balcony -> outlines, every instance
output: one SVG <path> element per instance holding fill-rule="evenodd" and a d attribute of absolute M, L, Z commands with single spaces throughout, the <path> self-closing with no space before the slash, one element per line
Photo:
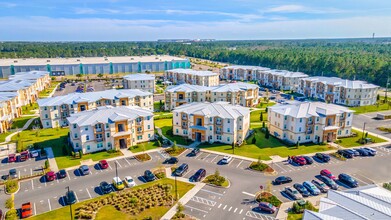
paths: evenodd
<path fill-rule="evenodd" d="M 98 132 L 102 132 L 104 130 L 101 128 L 96 128 L 95 131 Z"/>
<path fill-rule="evenodd" d="M 306 134 L 312 134 L 314 132 L 312 130 L 308 130 L 307 129 Z"/>
<path fill-rule="evenodd" d="M 142 125 L 142 121 L 138 121 L 137 123 L 136 121 L 136 126 L 141 126 Z"/>
<path fill-rule="evenodd" d="M 137 134 L 139 134 L 143 132 L 143 130 L 138 129 L 136 130 Z"/>
<path fill-rule="evenodd" d="M 308 121 L 307 125 L 313 125 L 315 123 L 312 121 Z"/>
<path fill-rule="evenodd" d="M 186 125 L 182 125 L 182 127 L 181 125 L 182 129 L 187 129 L 189 127 Z"/>
<path fill-rule="evenodd" d="M 214 133 L 218 134 L 222 134 L 222 131 L 220 130 L 216 130 L 216 132 Z"/>
<path fill-rule="evenodd" d="M 220 121 L 216 121 L 216 125 L 222 125 L 222 122 Z"/>
<path fill-rule="evenodd" d="M 187 116 L 182 116 L 182 120 L 187 120 Z"/>
<path fill-rule="evenodd" d="M 103 140 L 103 138 L 96 138 L 96 142 L 102 142 Z"/>

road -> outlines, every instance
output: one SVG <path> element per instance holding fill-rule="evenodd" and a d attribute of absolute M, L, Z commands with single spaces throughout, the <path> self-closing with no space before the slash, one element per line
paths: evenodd
<path fill-rule="evenodd" d="M 391 127 L 391 119 L 384 120 L 380 120 L 374 119 L 376 117 L 377 113 L 378 112 L 371 112 L 373 113 L 357 114 L 354 115 L 353 126 L 362 129 L 365 122 L 365 129 L 368 131 L 381 135 L 386 137 L 391 138 L 391 133 L 381 131 L 375 128 L 380 127 Z M 380 113 L 386 113 L 391 114 L 391 111 L 384 111 Z"/>
<path fill-rule="evenodd" d="M 205 168 L 208 174 L 213 174 L 217 168 L 221 175 L 227 177 L 231 184 L 229 188 L 220 188 L 205 186 L 185 205 L 185 213 L 200 219 L 274 219 L 273 215 L 260 212 L 256 209 L 257 204 L 254 200 L 254 196 L 259 190 L 260 185 L 265 186 L 277 176 L 267 176 L 261 173 L 252 171 L 248 169 L 250 161 L 234 159 L 227 165 L 219 165 L 218 161 L 223 157 L 219 155 L 202 151 L 195 157 L 186 156 L 191 150 L 186 150 L 179 158 L 179 163 L 189 163 L 189 171 L 183 176 L 188 179 L 200 168 Z M 22 181 L 20 190 L 15 196 L 15 207 L 20 207 L 22 203 L 29 201 L 33 203 L 35 214 L 45 212 L 64 206 L 63 196 L 68 185 L 76 192 L 77 200 L 81 201 L 96 197 L 102 194 L 98 186 L 101 181 L 110 182 L 115 175 L 115 161 L 109 161 L 110 167 L 105 170 L 101 170 L 96 166 L 90 166 L 91 174 L 86 176 L 81 176 L 78 170 L 68 170 L 68 175 L 65 179 L 46 182 L 44 178 Z M 378 148 L 378 155 L 374 157 L 359 157 L 346 161 L 340 161 L 334 158 L 327 164 L 315 162 L 311 165 L 300 167 L 283 162 L 271 164 L 273 168 L 282 175 L 287 175 L 293 178 L 294 182 L 303 182 L 307 180 L 315 179 L 321 169 L 328 169 L 336 175 L 343 172 L 350 174 L 358 180 L 361 185 L 390 181 L 389 171 L 391 167 L 391 148 Z M 143 171 L 159 166 L 166 156 L 159 152 L 150 153 L 152 160 L 147 162 L 140 162 L 133 158 L 127 158 L 117 159 L 119 176 L 122 178 L 129 175 L 133 177 L 137 184 L 143 184 Z M 280 193 L 286 185 L 272 186 L 272 192 L 284 202 L 291 200 Z M 347 188 L 341 185 L 341 189 Z"/>

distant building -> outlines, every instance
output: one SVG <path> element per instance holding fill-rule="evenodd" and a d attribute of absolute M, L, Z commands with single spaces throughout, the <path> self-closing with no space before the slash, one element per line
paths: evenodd
<path fill-rule="evenodd" d="M 131 74 L 123 77 L 123 85 L 124 89 L 138 89 L 152 93 L 156 92 L 155 91 L 155 75 L 153 74 Z"/>
<path fill-rule="evenodd" d="M 234 105 L 240 105 L 246 107 L 252 107 L 258 104 L 259 96 L 259 86 L 254 84 L 244 83 L 229 83 L 231 84 L 226 84 L 212 87 L 184 84 L 173 86 L 169 86 L 165 91 L 165 110 L 171 110 L 178 106 L 189 103 L 196 102 L 203 102 L 207 101 L 210 102 L 227 102 Z"/>
<path fill-rule="evenodd" d="M 38 102 L 40 113 L 40 117 L 43 128 L 51 128 L 68 125 L 67 117 L 75 113 L 98 108 L 101 106 L 136 106 L 153 111 L 153 94 L 148 92 L 142 91 L 137 89 L 129 90 L 112 90 L 83 93 L 72 93 L 64 96 L 60 96 L 43 99 L 39 99 Z"/>
<path fill-rule="evenodd" d="M 111 57 L 91 57 L 69 58 L 32 58 L 10 59 L 0 59 L 0 78 L 5 78 L 18 72 L 23 72 L 36 70 L 37 71 L 45 71 L 49 72 L 51 76 L 57 76 L 83 74 L 104 74 L 127 73 L 141 73 L 146 71 L 153 72 L 161 72 L 167 70 L 178 68 L 190 68 L 190 64 L 189 60 L 177 57 L 162 55 L 156 55 L 152 56 L 133 56 Z"/>
<path fill-rule="evenodd" d="M 297 92 L 307 97 L 312 98 L 316 98 L 320 100 L 326 101 L 330 103 L 340 104 L 348 106 L 359 106 L 372 105 L 376 104 L 377 100 L 377 94 L 379 87 L 373 84 L 370 84 L 364 81 L 355 81 L 343 79 L 335 77 L 310 77 L 301 79 L 299 85 Z"/>
<path fill-rule="evenodd" d="M 346 219 L 363 220 L 374 219 L 372 220 L 383 219 L 391 219 L 391 192 L 381 187 L 374 185 L 370 185 L 362 187 L 341 191 L 330 190 L 325 198 L 320 198 L 319 210 L 318 212 L 307 210 L 304 211 L 303 220 L 342 220 Z"/>
<path fill-rule="evenodd" d="M 212 103 L 204 102 L 202 103 L 192 103 L 180 106 L 173 110 L 173 134 L 189 138 L 194 141 L 211 143 L 215 142 L 219 142 L 228 144 L 237 143 L 241 144 L 246 137 L 250 126 L 250 112 L 249 108 L 229 104 L 226 102 L 220 102 Z"/>
<path fill-rule="evenodd" d="M 171 69 L 173 70 L 169 70 L 165 71 L 164 76 L 165 81 L 170 81 L 174 83 L 172 84 L 183 84 L 185 83 L 193 85 L 208 86 L 215 86 L 219 85 L 219 77 L 217 73 L 214 73 L 210 71 L 198 71 L 190 69 Z"/>
<path fill-rule="evenodd" d="M 70 143 L 76 151 L 82 150 L 83 154 L 87 153 L 91 153 L 104 150 L 118 149 L 125 149 L 143 142 L 147 142 L 154 139 L 154 124 L 152 111 L 141 108 L 137 106 L 121 106 L 117 107 L 109 106 L 102 106 L 95 109 L 81 112 L 74 114 L 67 118 L 70 128 Z"/>
<path fill-rule="evenodd" d="M 270 134 L 278 138 L 291 143 L 306 143 L 311 142 L 316 143 L 329 142 L 333 142 L 339 137 L 350 136 L 352 127 L 353 115 L 353 111 L 341 106 L 332 104 L 328 104 L 320 102 L 292 102 L 292 104 L 282 104 L 273 106 L 268 108 L 268 126 Z"/>

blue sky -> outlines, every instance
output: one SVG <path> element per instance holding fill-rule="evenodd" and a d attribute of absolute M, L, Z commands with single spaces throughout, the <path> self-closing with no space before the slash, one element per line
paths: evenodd
<path fill-rule="evenodd" d="M 391 0 L 312 0 L 293 1 L 285 0 L 153 0 L 15 0 L 0 0 L 0 40 L 8 41 L 135 41 L 174 38 L 210 38 L 231 40 L 236 39 L 277 39 L 322 38 L 369 37 L 375 32 L 377 37 L 391 36 Z"/>

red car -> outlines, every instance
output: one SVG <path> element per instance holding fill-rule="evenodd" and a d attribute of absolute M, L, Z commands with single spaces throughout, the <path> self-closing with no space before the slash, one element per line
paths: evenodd
<path fill-rule="evenodd" d="M 32 206 L 30 202 L 22 204 L 21 211 L 21 216 L 22 218 L 26 218 L 32 216 Z"/>
<path fill-rule="evenodd" d="M 16 154 L 9 154 L 8 159 L 8 161 L 9 163 L 17 161 L 16 160 Z"/>
<path fill-rule="evenodd" d="M 27 151 L 23 151 L 22 153 L 21 151 L 20 158 L 21 163 L 22 161 L 26 161 L 29 157 L 29 152 Z"/>
<path fill-rule="evenodd" d="M 324 169 L 320 171 L 320 175 L 326 176 L 333 180 L 337 180 L 336 176 L 335 176 L 329 171 L 330 170 Z"/>
<path fill-rule="evenodd" d="M 103 160 L 99 161 L 100 168 L 102 169 L 106 169 L 110 166 L 109 165 L 106 160 Z"/>
<path fill-rule="evenodd" d="M 55 172 L 51 171 L 47 173 L 46 174 L 46 180 L 48 181 L 52 181 L 56 179 L 56 175 Z"/>
<path fill-rule="evenodd" d="M 291 158 L 293 162 L 302 166 L 302 165 L 306 165 L 307 163 L 304 157 L 300 156 L 292 156 Z"/>

